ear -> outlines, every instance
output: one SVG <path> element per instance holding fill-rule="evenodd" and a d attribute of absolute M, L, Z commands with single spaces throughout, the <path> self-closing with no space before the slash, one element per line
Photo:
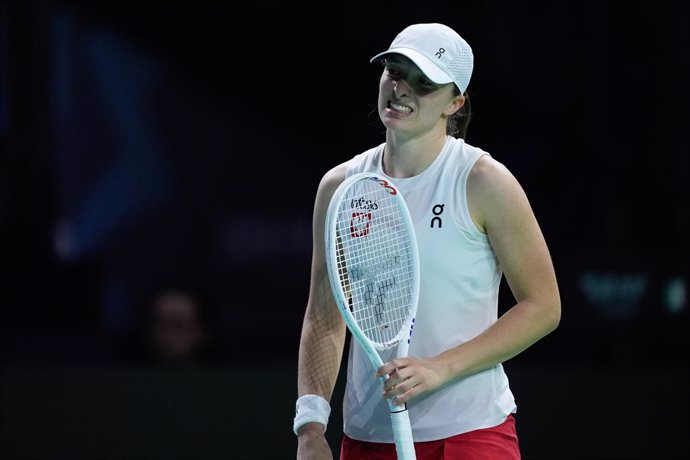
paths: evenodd
<path fill-rule="evenodd" d="M 461 109 L 465 102 L 465 98 L 464 95 L 459 95 L 453 97 L 453 98 L 444 112 L 446 116 L 450 116 L 457 112 L 457 111 Z"/>

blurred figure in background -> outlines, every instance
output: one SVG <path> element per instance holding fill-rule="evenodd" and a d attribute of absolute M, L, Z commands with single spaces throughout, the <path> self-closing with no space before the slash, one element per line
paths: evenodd
<path fill-rule="evenodd" d="M 151 307 L 151 322 L 148 349 L 152 363 L 166 367 L 185 367 L 196 364 L 202 353 L 207 339 L 205 327 L 200 316 L 200 306 L 195 298 L 189 293 L 179 290 L 166 290 L 161 292 L 154 298 Z"/>
<path fill-rule="evenodd" d="M 157 368 L 172 369 L 186 369 L 211 365 L 216 361 L 215 333 L 213 333 L 210 318 L 211 308 L 210 301 L 193 290 L 182 287 L 166 287 L 153 290 L 148 296 L 144 296 L 133 338 L 126 347 L 127 361 Z"/>

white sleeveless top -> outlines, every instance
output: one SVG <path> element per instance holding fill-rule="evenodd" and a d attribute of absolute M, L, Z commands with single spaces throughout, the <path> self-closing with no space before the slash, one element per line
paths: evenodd
<path fill-rule="evenodd" d="M 489 153 L 449 136 L 442 150 L 428 169 L 413 177 L 400 179 L 387 176 L 382 167 L 383 144 L 354 157 L 347 171 L 347 176 L 364 171 L 374 172 L 395 184 L 405 199 L 414 222 L 420 255 L 421 283 L 418 309 L 409 354 L 419 358 L 431 357 L 465 342 L 480 334 L 497 320 L 499 287 L 502 271 L 485 234 L 479 232 L 470 217 L 466 197 L 467 175 L 478 158 Z M 485 371 L 453 381 L 435 391 L 417 397 L 407 404 L 415 441 L 427 441 L 440 439 L 477 429 L 495 426 L 503 422 L 510 413 L 517 410 L 504 368 L 499 364 Z M 350 345 L 343 413 L 344 431 L 351 438 L 373 442 L 393 442 L 388 403 L 381 398 L 382 382 L 375 378 L 372 364 L 353 340 Z M 382 356 L 384 363 L 394 357 L 395 347 Z"/>

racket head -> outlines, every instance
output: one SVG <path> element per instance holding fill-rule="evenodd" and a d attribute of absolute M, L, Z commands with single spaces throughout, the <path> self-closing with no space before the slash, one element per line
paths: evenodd
<path fill-rule="evenodd" d="M 409 344 L 417 308 L 420 275 L 417 243 L 413 224 L 403 196 L 397 188 L 387 180 L 373 173 L 359 173 L 346 178 L 336 190 L 329 204 L 325 225 L 326 259 L 330 283 L 336 302 L 349 329 L 360 341 L 364 340 L 378 350 L 384 350 L 401 343 Z"/>

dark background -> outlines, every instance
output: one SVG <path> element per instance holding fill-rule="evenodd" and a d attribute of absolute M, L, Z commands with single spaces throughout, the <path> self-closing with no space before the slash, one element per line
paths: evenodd
<path fill-rule="evenodd" d="M 376 2 L 270 3 L 0 2 L 0 457 L 14 458 L 294 458 L 296 443 L 291 427 L 296 391 L 297 346 L 308 289 L 311 248 L 311 210 L 319 178 L 332 166 L 383 141 L 384 130 L 374 112 L 380 68 L 367 59 L 386 48 L 402 27 L 415 22 L 442 22 L 457 29 L 474 48 L 476 66 L 469 89 L 474 112 L 467 140 L 508 166 L 524 186 L 549 244 L 561 287 L 563 316 L 560 328 L 506 365 L 519 407 L 518 426 L 525 458 L 682 458 L 688 450 L 688 304 L 690 211 L 688 112 L 690 77 L 690 3 L 676 2 Z M 137 348 L 150 294 L 174 285 L 198 293 L 212 345 L 192 372 L 149 367 Z M 339 400 L 328 433 L 334 446 L 339 441 Z M 510 307 L 509 291 L 503 286 L 502 308 Z"/>

